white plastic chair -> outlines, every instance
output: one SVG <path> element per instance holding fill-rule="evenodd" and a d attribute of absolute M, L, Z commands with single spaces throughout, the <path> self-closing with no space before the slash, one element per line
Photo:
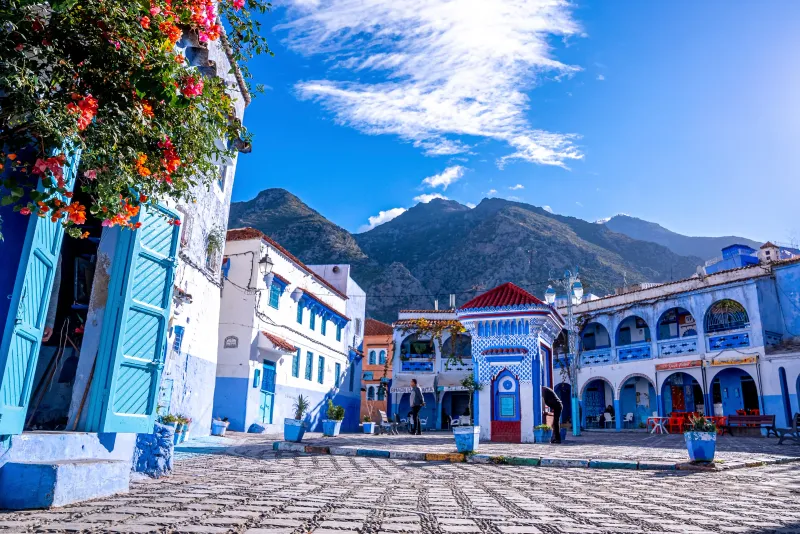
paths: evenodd
<path fill-rule="evenodd" d="M 632 426 L 634 418 L 634 413 L 630 412 L 625 415 L 623 423 L 626 424 L 631 424 L 631 426 Z"/>
<path fill-rule="evenodd" d="M 450 423 L 450 427 L 452 428 L 458 426 L 460 426 L 461 423 L 459 418 L 451 418 Z"/>

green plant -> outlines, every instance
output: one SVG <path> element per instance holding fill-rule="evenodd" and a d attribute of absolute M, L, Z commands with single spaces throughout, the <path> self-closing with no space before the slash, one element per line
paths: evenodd
<path fill-rule="evenodd" d="M 344 407 L 338 405 L 334 405 L 331 399 L 328 399 L 327 416 L 329 420 L 334 420 L 339 421 L 343 420 L 345 412 Z"/>
<path fill-rule="evenodd" d="M 371 422 L 371 417 L 368 415 L 364 415 L 363 418 L 363 422 L 367 423 Z"/>
<path fill-rule="evenodd" d="M 698 416 L 690 418 L 690 424 L 689 431 L 700 432 L 716 432 L 716 424 L 712 421 L 701 415 L 702 416 Z"/>
<path fill-rule="evenodd" d="M 295 420 L 301 420 L 309 410 L 310 406 L 309 400 L 301 394 L 295 401 L 293 405 L 293 408 L 295 412 Z"/>
<path fill-rule="evenodd" d="M 206 250 L 207 253 L 212 255 L 217 253 L 223 249 L 225 244 L 225 233 L 221 227 L 218 226 L 209 232 L 207 239 Z"/>
<path fill-rule="evenodd" d="M 484 385 L 479 382 L 475 381 L 474 375 L 469 375 L 461 380 L 461 384 L 469 393 L 469 403 L 467 407 L 467 415 L 471 416 L 471 410 L 473 399 L 474 392 L 479 392 L 484 389 Z M 473 421 L 470 422 L 474 423 Z"/>
<path fill-rule="evenodd" d="M 168 414 L 161 417 L 161 422 L 164 424 L 176 424 L 180 422 L 178 416 L 177 416 L 173 414 Z"/>
<path fill-rule="evenodd" d="M 639 428 L 641 429 L 646 428 L 646 424 L 642 422 L 639 422 L 638 427 Z"/>
<path fill-rule="evenodd" d="M 534 427 L 534 430 L 551 430 L 551 428 L 549 425 L 545 424 L 541 424 Z"/>
<path fill-rule="evenodd" d="M 181 53 L 188 46 L 190 58 L 211 44 L 227 53 L 234 67 L 232 74 L 245 88 L 249 77 L 246 60 L 269 49 L 259 23 L 250 16 L 267 12 L 272 6 L 264 0 L 152 0 L 133 2 L 122 0 L 16 0 L 0 4 L 0 164 L 8 171 L 2 178 L 2 203 L 25 215 L 41 216 L 60 223 L 71 237 L 86 237 L 81 227 L 91 212 L 107 226 L 136 227 L 135 218 L 142 204 L 162 200 L 193 201 L 192 187 L 199 184 L 211 187 L 219 173 L 218 163 L 249 147 L 249 135 L 235 114 L 249 98 L 247 89 L 231 92 L 226 85 L 227 72 L 206 76 Z M 79 150 L 81 156 L 77 188 L 87 195 L 86 205 L 71 201 L 71 184 L 66 183 L 64 173 L 65 161 Z M 213 62 L 200 54 L 200 69 L 213 68 Z"/>

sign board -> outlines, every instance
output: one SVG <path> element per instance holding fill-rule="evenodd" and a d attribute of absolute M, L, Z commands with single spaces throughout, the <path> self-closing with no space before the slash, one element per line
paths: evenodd
<path fill-rule="evenodd" d="M 716 358 L 709 363 L 714 366 L 736 365 L 753 364 L 757 363 L 758 356 L 750 356 L 746 357 L 734 357 Z"/>
<path fill-rule="evenodd" d="M 238 338 L 235 336 L 229 336 L 225 338 L 224 343 L 224 348 L 238 348 Z"/>
<path fill-rule="evenodd" d="M 675 362 L 660 364 L 656 364 L 656 371 L 663 371 L 681 369 L 694 368 L 702 366 L 702 360 L 691 360 L 687 361 Z"/>

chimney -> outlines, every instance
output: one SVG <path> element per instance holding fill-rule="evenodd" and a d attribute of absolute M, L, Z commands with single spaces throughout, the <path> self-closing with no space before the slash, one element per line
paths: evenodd
<path fill-rule="evenodd" d="M 439 303 L 438 299 L 435 299 L 434 302 L 434 310 L 439 310 Z"/>
<path fill-rule="evenodd" d="M 450 301 L 449 308 L 451 309 L 455 309 L 456 305 L 456 298 L 455 294 L 450 294 Z"/>

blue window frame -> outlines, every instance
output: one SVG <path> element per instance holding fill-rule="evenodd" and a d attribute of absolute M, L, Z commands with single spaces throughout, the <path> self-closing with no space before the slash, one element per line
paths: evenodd
<path fill-rule="evenodd" d="M 385 386 L 382 385 L 377 387 L 377 401 L 381 401 L 385 400 Z"/>
<path fill-rule="evenodd" d="M 324 337 L 326 334 L 326 327 L 327 321 L 324 317 L 322 318 L 321 319 L 321 333 Z"/>
<path fill-rule="evenodd" d="M 369 353 L 368 364 L 371 365 L 375 365 L 376 363 L 376 354 L 374 350 L 371 350 Z"/>
<path fill-rule="evenodd" d="M 318 374 L 317 379 L 318 383 L 322 384 L 324 383 L 325 367 L 325 360 L 324 356 L 318 356 Z"/>
<path fill-rule="evenodd" d="M 339 363 L 335 363 L 334 373 L 335 383 L 335 387 L 338 387 L 339 385 L 340 380 L 341 376 L 341 364 Z"/>
<path fill-rule="evenodd" d="M 373 372 L 371 371 L 367 371 L 363 373 L 363 379 L 366 380 L 373 380 Z"/>
<path fill-rule="evenodd" d="M 337 325 L 336 335 L 336 339 L 337 341 L 341 341 L 342 328 L 341 325 Z"/>
<path fill-rule="evenodd" d="M 309 322 L 309 326 L 312 331 L 315 330 L 316 322 L 316 314 L 312 311 L 311 310 Z"/>
<path fill-rule="evenodd" d="M 292 376 L 298 379 L 299 375 L 299 369 L 301 353 L 301 349 L 297 349 L 297 353 L 293 356 L 292 365 Z"/>
<path fill-rule="evenodd" d="M 179 353 L 181 352 L 182 342 L 184 336 L 185 330 L 185 326 L 175 326 L 174 329 L 173 350 Z"/>
<path fill-rule="evenodd" d="M 261 384 L 261 370 L 259 369 L 255 369 L 254 371 L 254 375 L 252 387 L 254 388 L 258 388 Z"/>
<path fill-rule="evenodd" d="M 354 388 L 355 364 L 351 362 L 349 368 L 349 391 L 353 392 Z"/>
<path fill-rule="evenodd" d="M 307 352 L 307 356 L 305 372 L 305 379 L 311 381 L 313 374 L 313 352 Z"/>
<path fill-rule="evenodd" d="M 299 305 L 298 304 L 297 311 L 297 322 L 300 324 L 304 323 L 303 322 L 303 307 Z"/>
<path fill-rule="evenodd" d="M 379 364 L 383 365 L 386 364 L 386 352 L 385 350 L 381 350 L 379 354 Z"/>
<path fill-rule="evenodd" d="M 269 301 L 269 305 L 277 310 L 279 307 L 279 299 L 281 291 L 279 285 L 273 282 L 270 288 Z"/>

